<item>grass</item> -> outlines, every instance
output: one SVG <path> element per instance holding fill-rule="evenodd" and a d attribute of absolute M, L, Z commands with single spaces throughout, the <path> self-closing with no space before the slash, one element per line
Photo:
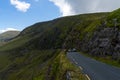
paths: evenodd
<path fill-rule="evenodd" d="M 17 48 L 24 45 L 25 43 L 29 41 L 29 37 L 23 36 L 25 37 L 20 38 L 22 37 L 19 37 L 7 43 L 2 46 L 0 46 L 0 51 L 7 51 L 12 49 Z"/>
<path fill-rule="evenodd" d="M 1 79 L 1 76 L 0 79 L 1 80 L 33 80 L 38 74 L 39 76 L 39 74 L 44 66 L 48 63 L 45 63 L 50 60 L 54 55 L 59 53 L 59 50 L 34 50 L 30 51 L 28 53 L 24 53 L 24 55 L 23 56 L 19 56 L 14 58 L 12 57 L 18 54 L 20 53 L 17 53 L 13 55 L 7 55 L 8 56 L 6 59 L 6 55 L 1 56 L 0 57 L 0 62 L 3 67 L 1 68 L 0 72 L 0 76 L 5 75 L 3 76 L 5 77 Z M 12 60 L 9 59 L 12 58 Z M 8 59 L 9 61 L 6 60 Z M 7 64 L 8 62 L 8 66 Z M 1 58 L 2 57 L 4 58 Z"/>
<path fill-rule="evenodd" d="M 5 56 L 8 54 L 0 54 L 0 70 L 1 70 L 10 63 L 9 58 L 8 60 L 8 56 Z"/>
<path fill-rule="evenodd" d="M 100 57 L 102 56 L 93 56 L 86 53 L 80 52 L 81 53 L 86 56 L 92 58 L 96 60 L 104 63 L 112 66 L 119 67 L 120 69 L 120 63 L 117 61 L 112 59 L 112 57 L 110 56 Z"/>
<path fill-rule="evenodd" d="M 57 55 L 55 59 L 51 60 L 47 66 L 43 71 L 43 72 L 40 73 L 42 74 L 33 80 L 45 80 L 45 78 L 51 80 L 66 80 L 66 77 L 67 73 L 70 73 L 71 80 L 87 80 L 86 76 L 85 76 L 79 68 L 71 63 L 66 56 L 65 52 L 63 51 L 61 51 L 59 55 Z"/>
<path fill-rule="evenodd" d="M 79 48 L 80 42 L 82 42 L 82 40 L 87 40 L 85 41 L 89 40 L 84 38 L 90 38 L 93 34 L 97 27 L 98 26 L 99 26 L 101 19 L 102 21 L 107 14 L 108 16 L 108 13 L 97 13 L 93 14 L 86 14 L 68 17 L 65 17 L 46 22 L 40 23 L 38 23 L 29 27 L 22 31 L 20 35 L 12 41 L 7 43 L 0 47 L 0 53 L 3 52 L 9 52 L 9 55 L 3 55 L 5 53 L 2 53 L 2 56 L 0 58 L 0 62 L 2 66 L 1 68 L 2 70 L 2 74 L 6 78 L 1 80 L 46 80 L 66 80 L 66 75 L 68 71 L 71 75 L 71 78 L 79 80 L 86 80 L 85 76 L 82 73 L 80 69 L 72 64 L 67 58 L 64 51 L 63 50 L 60 54 L 58 50 L 52 51 L 54 50 L 47 50 L 50 49 L 62 49 L 63 47 L 63 43 L 65 44 L 64 46 L 66 49 L 69 48 L 76 47 L 74 48 Z M 100 59 L 100 61 L 105 61 L 104 59 Z M 12 58 L 11 62 L 8 61 Z M 0 71 L 0 75 L 1 77 L 1 73 Z M 109 57 L 108 60 L 109 62 Z M 1 61 L 4 60 L 3 62 Z M 42 68 L 41 66 L 42 64 Z"/>
<path fill-rule="evenodd" d="M 108 57 L 93 57 L 94 59 L 107 64 L 118 67 L 120 68 L 120 63 L 119 62 L 112 59 L 111 56 L 106 56 Z"/>

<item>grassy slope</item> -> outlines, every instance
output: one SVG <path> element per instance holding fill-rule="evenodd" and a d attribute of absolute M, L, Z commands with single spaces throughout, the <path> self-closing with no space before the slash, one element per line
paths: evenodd
<path fill-rule="evenodd" d="M 112 59 L 111 56 L 102 57 L 96 56 L 92 56 L 88 54 L 81 52 L 79 52 L 88 57 L 90 57 L 96 60 L 107 64 L 112 66 L 119 67 L 120 69 L 120 63 L 119 62 Z"/>
<path fill-rule="evenodd" d="M 94 23 L 94 19 L 97 20 L 101 18 L 101 16 L 107 15 L 105 14 L 89 14 L 91 15 L 85 14 L 87 15 L 81 15 L 69 17 L 62 18 L 47 22 L 42 23 L 38 23 L 31 26 L 26 29 L 22 32 L 21 32 L 20 36 L 15 39 L 7 44 L 3 45 L 5 46 L 0 47 L 0 53 L 5 55 L 2 56 L 5 57 L 6 60 L 4 64 L 2 64 L 4 68 L 3 69 L 1 72 L 2 78 L 3 78 L 2 80 L 6 79 L 7 80 L 6 78 L 8 78 L 8 80 L 17 80 L 15 79 L 22 80 L 26 80 L 26 78 L 33 79 L 31 78 L 37 75 L 38 75 L 39 71 L 40 71 L 38 67 L 39 67 L 40 63 L 41 65 L 42 63 L 44 59 L 47 55 L 48 54 L 50 54 L 50 52 L 47 52 L 46 49 L 57 48 L 61 48 L 63 43 L 64 43 L 65 39 L 74 27 L 79 26 L 76 28 L 81 28 L 80 31 L 89 31 L 86 29 L 90 26 L 87 25 L 91 24 L 91 27 Z M 84 20 L 85 21 L 89 22 L 86 24 L 84 24 Z M 43 54 L 40 51 L 44 49 Z M 33 61 L 29 60 L 33 58 Z M 1 63 L 2 61 L 4 59 L 1 59 Z M 13 71 L 9 71 L 9 69 L 11 70 Z M 36 71 L 35 73 L 33 72 Z M 91 30 L 93 30 L 92 28 Z M 48 57 L 47 59 L 49 59 Z M 41 60 L 42 62 L 40 62 Z M 39 49 L 41 50 L 38 50 Z M 37 50 L 39 51 L 36 51 Z M 41 56 L 42 55 L 44 56 Z M 37 57 L 39 58 L 36 58 Z M 34 74 L 36 75 L 33 75 Z M 3 76 L 4 75 L 6 76 Z M 21 79 L 18 79 L 19 78 Z"/>
<path fill-rule="evenodd" d="M 12 38 L 16 36 L 21 32 L 18 31 L 6 31 L 8 32 L 3 32 L 5 33 L 0 34 L 0 39 L 7 39 Z"/>
<path fill-rule="evenodd" d="M 40 23 L 35 24 L 29 27 L 22 31 L 20 35 L 16 39 L 1 47 L 0 46 L 0 51 L 12 50 L 13 49 L 20 47 L 26 47 L 30 49 L 36 48 L 43 49 L 58 48 L 62 48 L 63 44 L 66 40 L 65 40 L 68 36 L 69 38 L 69 34 L 75 34 L 71 31 L 75 30 L 76 33 L 75 38 L 82 39 L 83 39 L 86 34 L 86 33 L 91 34 L 91 35 L 88 36 L 91 36 L 95 29 L 98 27 L 96 26 L 100 24 L 100 19 L 107 15 L 107 13 L 96 13 L 94 14 L 86 14 L 74 16 L 69 17 L 65 17 L 61 18 L 46 22 Z M 71 35 L 70 36 L 71 38 Z M 72 43 L 71 44 L 72 46 Z"/>
<path fill-rule="evenodd" d="M 112 11 L 114 12 L 109 13 L 109 14 L 105 19 L 107 22 L 106 26 L 107 25 L 109 27 L 114 27 L 114 23 L 113 22 L 115 18 L 117 22 L 117 25 L 115 26 L 119 26 L 118 29 L 120 30 L 120 7 L 119 9 Z M 113 60 L 111 56 L 103 57 L 97 57 L 89 55 L 88 56 L 102 62 L 113 66 L 120 67 L 120 61 L 117 61 Z"/>
<path fill-rule="evenodd" d="M 59 77 L 64 74 L 66 69 L 71 69 L 68 65 L 72 66 L 66 59 L 64 54 L 58 56 L 54 54 L 58 54 L 59 52 L 59 51 L 55 49 L 60 49 L 64 47 L 68 48 L 71 47 L 76 47 L 76 43 L 71 41 L 72 40 L 78 40 L 76 39 L 82 40 L 86 34 L 90 34 L 87 36 L 91 37 L 92 35 L 92 34 L 100 23 L 102 18 L 103 18 L 109 13 L 97 13 L 93 14 L 86 14 L 68 17 L 65 17 L 61 18 L 46 22 L 40 23 L 35 24 L 29 27 L 22 31 L 20 35 L 16 38 L 10 42 L 0 47 L 0 56 L 1 54 L 4 59 L 0 59 L 1 64 L 2 66 L 0 70 L 0 75 L 2 79 L 3 80 L 26 80 L 39 79 L 39 76 L 45 76 L 41 73 L 41 69 L 40 65 L 44 63 L 46 60 L 46 64 L 47 66 L 47 62 L 51 63 L 53 62 L 54 64 L 50 66 L 55 67 L 53 71 L 54 72 L 51 72 L 52 75 L 56 73 L 56 70 L 60 69 L 60 66 L 57 67 L 56 63 L 62 66 L 63 66 L 63 72 L 59 72 L 55 77 L 55 79 L 59 79 Z M 3 60 L 6 62 L 2 63 L 2 61 Z M 53 61 L 49 60 L 53 58 Z M 63 59 L 63 60 L 60 58 L 61 56 Z M 75 70 L 75 74 L 77 73 Z M 64 62 L 65 59 L 65 64 Z M 60 63 L 59 61 L 60 59 Z"/>
<path fill-rule="evenodd" d="M 5 32 L 1 34 L 0 35 L 0 46 L 1 46 L 7 42 L 9 40 L 17 36 L 20 32 L 18 31 L 8 31 L 6 32 Z"/>
<path fill-rule="evenodd" d="M 70 73 L 71 75 L 70 74 L 71 80 L 87 80 L 86 76 L 85 76 L 77 66 L 75 66 L 68 60 L 64 51 L 61 51 L 60 54 L 55 57 L 55 58 L 51 60 L 47 66 L 48 67 L 45 67 L 41 73 L 41 74 L 45 74 L 43 75 L 41 75 L 35 78 L 35 80 L 44 80 L 45 78 L 51 80 L 67 80 L 66 77 L 67 73 Z"/>
<path fill-rule="evenodd" d="M 48 60 L 52 58 L 50 57 L 54 57 L 52 56 L 59 53 L 59 50 L 57 53 L 57 50 L 33 50 L 28 53 L 24 53 L 26 54 L 24 56 L 20 56 L 13 59 L 12 57 L 14 56 L 10 55 L 9 56 L 9 61 L 10 61 L 8 66 L 4 67 L 0 74 L 0 76 L 2 76 L 0 79 L 3 80 L 32 80 L 37 74 L 38 76 L 40 72 L 45 65 L 46 65 L 47 61 L 50 61 Z M 11 59 L 13 60 L 10 60 Z"/>

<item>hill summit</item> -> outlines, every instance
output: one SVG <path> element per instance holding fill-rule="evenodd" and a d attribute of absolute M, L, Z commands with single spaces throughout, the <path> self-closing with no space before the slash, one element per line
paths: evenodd
<path fill-rule="evenodd" d="M 60 80 L 65 80 L 64 76 L 65 77 L 67 69 L 62 72 L 58 73 L 56 72 L 59 71 L 59 63 L 61 58 L 60 58 L 59 54 L 62 49 L 66 50 L 75 48 L 76 49 L 81 52 L 89 54 L 98 58 L 98 57 L 111 58 L 109 59 L 116 62 L 114 63 L 120 64 L 120 17 L 119 13 L 120 11 L 119 9 L 112 12 L 100 13 L 83 14 L 74 16 L 71 16 L 59 18 L 49 21 L 37 23 L 30 26 L 25 29 L 16 37 L 11 41 L 4 45 L 0 47 L 0 56 L 3 58 L 0 58 L 0 64 L 1 62 L 0 71 L 0 79 L 5 80 L 47 80 L 48 78 L 51 80 L 57 80 L 58 77 L 61 78 L 59 77 L 63 78 Z M 60 75 L 57 74 L 62 74 L 62 76 Z M 51 64 L 54 63 L 54 65 Z"/>
<path fill-rule="evenodd" d="M 2 45 L 2 43 L 8 42 L 10 40 L 17 36 L 19 36 L 17 35 L 21 32 L 17 31 L 6 31 L 8 32 L 1 33 L 0 36 L 0 45 Z"/>

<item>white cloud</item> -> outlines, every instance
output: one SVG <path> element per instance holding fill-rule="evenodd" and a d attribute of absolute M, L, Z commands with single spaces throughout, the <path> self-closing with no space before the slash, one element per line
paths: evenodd
<path fill-rule="evenodd" d="M 54 3 L 58 8 L 59 6 L 60 11 L 62 14 L 62 16 L 64 16 L 78 14 L 96 12 L 104 12 L 111 11 L 115 9 L 120 8 L 120 4 L 119 6 L 120 0 L 114 0 L 116 1 L 112 0 L 48 0 Z"/>
<path fill-rule="evenodd" d="M 20 11 L 25 12 L 30 8 L 31 4 L 29 3 L 23 2 L 25 1 L 14 0 L 10 0 L 11 4 L 15 6 L 15 8 L 16 8 Z"/>
<path fill-rule="evenodd" d="M 7 31 L 19 31 L 17 29 L 11 28 L 8 28 L 0 30 L 0 33 L 3 33 Z"/>
<path fill-rule="evenodd" d="M 72 10 L 72 6 L 65 0 L 48 0 L 50 1 L 54 3 L 54 4 L 60 8 L 60 11 L 63 16 L 72 15 L 70 14 L 75 14 L 73 8 Z"/>

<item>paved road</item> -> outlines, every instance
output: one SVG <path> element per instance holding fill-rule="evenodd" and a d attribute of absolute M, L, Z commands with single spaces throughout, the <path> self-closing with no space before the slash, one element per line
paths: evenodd
<path fill-rule="evenodd" d="M 81 68 L 82 68 L 83 72 L 83 73 L 87 74 L 90 78 L 90 80 L 120 80 L 120 68 L 113 67 L 109 65 L 99 62 L 90 58 L 86 57 L 81 54 L 77 52 L 68 52 L 67 57 L 75 64 Z"/>

